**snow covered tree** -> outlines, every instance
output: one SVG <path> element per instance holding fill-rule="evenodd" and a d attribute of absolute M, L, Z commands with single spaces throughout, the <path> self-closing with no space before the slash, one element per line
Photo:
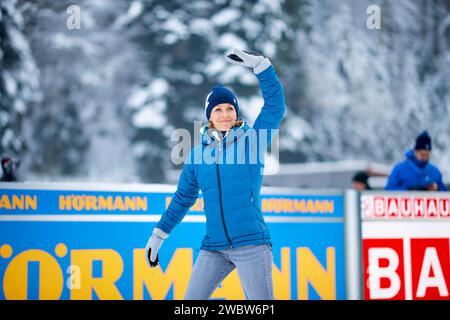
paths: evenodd
<path fill-rule="evenodd" d="M 33 172 L 41 178 L 128 182 L 165 182 L 167 169 L 178 168 L 170 160 L 171 147 L 175 144 L 170 138 L 175 128 L 188 129 L 194 138 L 194 120 L 204 121 L 204 99 L 213 85 L 220 84 L 230 87 L 238 96 L 242 116 L 252 124 L 263 103 L 256 78 L 251 71 L 226 63 L 223 54 L 235 47 L 259 51 L 274 63 L 285 89 L 287 112 L 280 129 L 280 161 L 285 162 L 361 159 L 392 163 L 399 160 L 421 130 L 428 129 L 434 140 L 433 160 L 449 175 L 450 130 L 446 121 L 449 117 L 450 3 L 445 0 L 348 0 L 339 2 L 324 0 L 275 1 L 267 0 L 198 0 L 192 1 L 170 0 L 81 0 L 75 1 L 28 0 L 1 1 L 0 30 L 1 34 L 0 127 L 2 152 L 21 153 L 29 146 L 26 155 L 33 163 Z M 381 29 L 368 29 L 367 24 L 369 5 L 379 6 L 381 16 Z M 81 29 L 69 29 L 67 8 L 74 4 L 80 8 Z M 38 82 L 42 93 L 42 100 L 38 98 Z"/>
<path fill-rule="evenodd" d="M 89 97 L 80 95 L 82 84 L 76 74 L 75 68 L 78 61 L 82 63 L 77 57 L 84 54 L 82 46 L 76 47 L 67 35 L 69 31 L 66 26 L 65 15 L 66 6 L 61 2 L 39 0 L 31 3 L 23 1 L 19 2 L 25 21 L 25 31 L 30 40 L 30 45 L 40 71 L 40 82 L 43 94 L 42 100 L 38 107 L 39 111 L 33 114 L 31 140 L 32 168 L 37 174 L 54 179 L 66 175 L 73 175 L 79 172 L 82 167 L 84 153 L 88 144 L 88 140 L 82 128 L 82 120 L 80 116 L 81 107 Z"/>
<path fill-rule="evenodd" d="M 193 137 L 199 133 L 194 131 L 193 120 L 206 122 L 204 114 L 204 101 L 211 88 L 217 83 L 230 87 L 238 95 L 244 117 L 252 123 L 262 105 L 256 77 L 250 71 L 227 63 L 224 58 L 226 52 L 235 47 L 259 51 L 271 57 L 276 65 L 276 47 L 286 26 L 282 16 L 282 9 L 279 3 L 268 1 L 238 1 L 232 0 L 211 2 L 201 0 L 189 2 L 178 0 L 149 2 L 136 0 L 131 4 L 129 12 L 132 18 L 123 20 L 129 28 L 127 33 L 142 50 L 142 59 L 147 62 L 150 80 L 137 88 L 130 99 L 131 117 L 131 124 L 135 129 L 133 144 L 143 178 L 160 180 L 164 178 L 163 172 L 171 167 L 170 158 L 170 135 L 175 128 L 184 128 L 189 130 Z"/>
<path fill-rule="evenodd" d="M 0 2 L 0 119 L 0 155 L 7 155 L 20 158 L 25 157 L 28 147 L 26 139 L 26 128 L 24 128 L 24 120 L 28 114 L 32 112 L 40 98 L 38 80 L 38 71 L 31 53 L 27 38 L 23 35 L 23 22 L 21 14 L 17 9 L 15 0 L 5 0 Z"/>
<path fill-rule="evenodd" d="M 415 136 L 424 129 L 428 129 L 436 139 L 435 161 L 444 168 L 449 166 L 443 155 L 448 146 L 449 129 L 447 123 L 439 119 L 449 119 L 448 104 L 448 73 L 448 46 L 449 36 L 448 25 L 449 5 L 447 1 L 356 1 L 332 2 L 321 0 L 303 2 L 292 15 L 298 14 L 301 23 L 295 33 L 297 48 L 292 54 L 298 55 L 298 64 L 291 65 L 293 69 L 301 70 L 303 77 L 297 86 L 302 87 L 298 99 L 291 100 L 290 108 L 297 111 L 302 118 L 286 119 L 285 123 L 292 135 L 284 134 L 281 139 L 281 150 L 293 150 L 297 159 L 316 160 L 361 159 L 391 163 L 401 160 L 406 149 L 412 146 Z M 366 25 L 368 5 L 378 5 L 381 15 L 381 29 L 370 30 Z"/>
<path fill-rule="evenodd" d="M 87 180 L 120 182 L 135 181 L 133 160 L 128 151 L 128 134 L 122 110 L 125 100 L 128 96 L 128 86 L 139 78 L 139 63 L 133 56 L 133 50 L 124 46 L 124 38 L 114 27 L 115 20 L 127 7 L 127 2 L 121 1 L 112 3 L 100 1 L 77 1 L 80 23 L 79 28 L 69 28 L 68 23 L 71 16 L 70 6 L 75 3 L 68 1 L 58 1 L 41 0 L 31 2 L 21 0 L 21 8 L 24 13 L 27 29 L 27 34 L 31 42 L 31 46 L 41 72 L 41 81 L 43 97 L 39 113 L 34 117 L 33 152 L 34 173 L 42 178 L 48 177 L 59 180 L 70 178 Z"/>

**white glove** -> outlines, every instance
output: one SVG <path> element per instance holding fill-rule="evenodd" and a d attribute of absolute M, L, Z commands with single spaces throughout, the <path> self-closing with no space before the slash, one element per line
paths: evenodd
<path fill-rule="evenodd" d="M 270 67 L 271 63 L 267 58 L 256 52 L 243 51 L 236 48 L 229 52 L 226 56 L 226 60 L 231 63 L 241 65 L 252 68 L 255 74 L 258 74 Z"/>
<path fill-rule="evenodd" d="M 155 267 L 158 265 L 159 261 L 158 256 L 158 252 L 163 242 L 169 235 L 163 231 L 158 228 L 154 228 L 153 232 L 147 243 L 145 248 L 146 256 L 146 260 L 149 266 L 151 267 Z"/>

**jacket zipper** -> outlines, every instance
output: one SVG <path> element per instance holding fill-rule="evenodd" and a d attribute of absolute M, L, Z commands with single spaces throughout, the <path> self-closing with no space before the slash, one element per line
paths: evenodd
<path fill-rule="evenodd" d="M 233 246 L 227 230 L 227 229 L 224 216 L 222 198 L 221 184 L 220 177 L 219 165 L 216 160 L 216 173 L 218 181 L 219 193 L 219 198 L 221 217 L 225 234 L 230 248 L 233 248 Z M 221 149 L 221 147 L 219 147 L 219 152 Z M 220 146 L 222 142 L 220 140 Z"/>

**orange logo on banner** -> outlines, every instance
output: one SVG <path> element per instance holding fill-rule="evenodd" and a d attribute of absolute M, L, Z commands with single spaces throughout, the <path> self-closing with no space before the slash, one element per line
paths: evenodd
<path fill-rule="evenodd" d="M 38 299 L 60 299 L 66 287 L 70 292 L 70 299 L 79 300 L 89 300 L 94 298 L 94 293 L 100 299 L 112 299 L 117 300 L 126 298 L 126 292 L 121 292 L 118 283 L 126 269 L 127 260 L 118 252 L 112 249 L 70 249 L 63 243 L 58 243 L 51 252 L 38 249 L 30 249 L 14 254 L 14 248 L 7 243 L 0 246 L 0 259 L 7 260 L 6 270 L 3 278 L 3 287 L 5 299 L 29 299 L 29 277 L 28 268 L 29 262 L 39 262 L 38 287 Z M 296 259 L 296 268 L 292 268 L 291 253 L 291 247 L 282 247 L 280 251 L 280 267 L 273 265 L 274 294 L 276 299 L 309 299 L 312 288 L 321 299 L 336 299 L 337 286 L 336 281 L 336 247 L 325 247 L 326 258 L 324 262 L 320 261 L 312 250 L 307 247 L 297 247 L 293 253 Z M 127 267 L 132 271 L 132 298 L 137 300 L 144 299 L 145 292 L 153 299 L 166 299 L 172 289 L 173 299 L 183 299 L 193 267 L 193 248 L 179 248 L 175 250 L 167 266 L 163 270 L 159 264 L 156 268 L 150 268 L 145 259 L 145 249 L 133 249 L 131 265 Z M 222 299 L 245 299 L 245 295 L 236 270 L 234 270 L 213 293 L 212 297 Z M 65 271 L 57 258 L 62 258 L 67 256 L 70 260 L 70 265 Z M 94 262 L 100 262 L 102 267 L 102 275 L 97 277 L 94 273 Z M 297 297 L 292 297 L 293 273 L 296 273 L 297 283 Z"/>

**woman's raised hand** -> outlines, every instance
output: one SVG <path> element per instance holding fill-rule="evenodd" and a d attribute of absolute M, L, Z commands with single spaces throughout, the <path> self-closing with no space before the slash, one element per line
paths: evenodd
<path fill-rule="evenodd" d="M 226 54 L 226 60 L 229 62 L 247 67 L 252 68 L 255 74 L 258 74 L 267 69 L 271 64 L 268 58 L 264 57 L 264 56 L 257 52 L 251 51 L 246 51 L 235 48 L 230 52 Z"/>

